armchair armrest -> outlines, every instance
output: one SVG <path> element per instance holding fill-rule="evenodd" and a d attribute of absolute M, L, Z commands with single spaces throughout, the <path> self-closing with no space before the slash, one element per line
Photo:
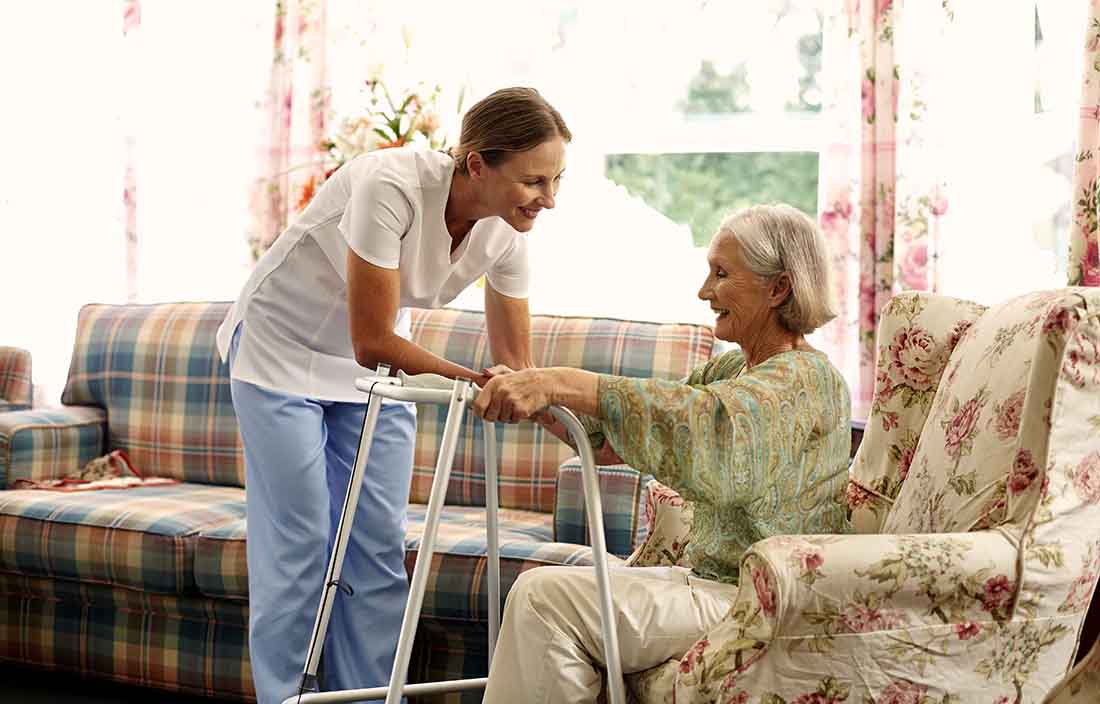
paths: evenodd
<path fill-rule="evenodd" d="M 980 623 L 1008 619 L 1015 603 L 1018 550 L 1003 534 L 992 531 L 951 534 L 778 536 L 757 542 L 743 558 L 738 602 L 749 589 L 775 634 L 788 638 L 808 637 L 830 639 L 837 635 L 931 626 L 954 625 L 981 629 Z"/>
<path fill-rule="evenodd" d="M 41 410 L 29 410 L 0 414 L 0 489 L 6 489 L 13 480 L 25 478 L 35 480 L 57 478 L 70 469 L 82 467 L 89 461 L 103 454 L 107 430 L 105 410 L 93 407 L 67 406 L 61 408 Z"/>
<path fill-rule="evenodd" d="M 846 700 L 853 658 L 871 657 L 860 686 L 862 694 L 884 693 L 900 687 L 923 691 L 921 682 L 926 681 L 934 658 L 1000 638 L 989 622 L 1006 620 L 1014 606 L 1017 550 L 1002 534 L 987 531 L 957 534 L 776 536 L 755 543 L 742 560 L 738 590 L 726 617 L 692 646 L 682 658 L 628 677 L 628 685 L 635 694 L 674 693 L 677 701 L 711 700 L 720 690 L 729 702 L 748 701 L 742 692 L 765 693 L 760 702 Z M 892 683 L 874 681 L 872 650 L 890 649 Z M 835 650 L 835 657 L 820 657 Z"/>
<path fill-rule="evenodd" d="M 692 502 L 684 500 L 678 493 L 651 477 L 645 487 L 644 507 L 645 513 L 644 539 L 626 561 L 626 565 L 643 567 L 654 566 L 690 566 L 685 555 L 690 538 L 694 509 Z"/>
<path fill-rule="evenodd" d="M 605 538 L 608 554 L 625 557 L 635 549 L 644 495 L 643 488 L 649 477 L 626 465 L 597 466 L 598 481 L 603 512 Z M 586 516 L 580 459 L 573 456 L 561 464 L 557 476 L 553 528 L 553 541 L 587 545 L 591 544 Z"/>

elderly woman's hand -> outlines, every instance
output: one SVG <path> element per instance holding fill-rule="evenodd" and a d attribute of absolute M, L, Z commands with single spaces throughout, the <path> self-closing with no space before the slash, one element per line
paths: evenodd
<path fill-rule="evenodd" d="M 494 376 L 486 383 L 473 404 L 473 410 L 485 420 L 511 423 L 528 419 L 551 404 L 552 374 L 542 370 L 529 369 Z"/>

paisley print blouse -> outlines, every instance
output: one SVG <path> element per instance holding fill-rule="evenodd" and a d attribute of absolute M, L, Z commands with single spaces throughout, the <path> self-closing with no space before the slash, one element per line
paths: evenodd
<path fill-rule="evenodd" d="M 585 419 L 595 448 L 606 440 L 627 465 L 651 474 L 696 504 L 687 557 L 699 577 L 736 583 L 741 555 L 757 540 L 779 534 L 840 533 L 848 531 L 844 499 L 850 448 L 850 397 L 843 377 L 822 352 L 796 350 L 780 353 L 747 370 L 743 353 L 736 349 L 709 361 L 681 382 L 600 375 L 599 386 L 600 420 Z"/>

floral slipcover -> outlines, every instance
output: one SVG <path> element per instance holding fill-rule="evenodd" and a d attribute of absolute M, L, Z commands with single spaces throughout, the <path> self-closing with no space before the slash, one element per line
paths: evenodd
<path fill-rule="evenodd" d="M 875 395 L 866 433 L 852 468 L 847 498 L 856 535 L 776 536 L 755 543 L 742 561 L 740 590 L 728 616 L 680 659 L 627 678 L 632 699 L 643 702 L 718 702 L 740 704 L 1011 704 L 1042 701 L 1050 693 L 1060 702 L 1095 701 L 1100 657 L 1095 651 L 1055 693 L 1074 660 L 1080 629 L 1100 572 L 1100 289 L 1072 288 L 1024 295 L 992 308 L 915 291 L 898 295 L 885 307 L 878 333 Z M 628 562 L 636 565 L 682 562 L 683 526 L 691 517 L 666 488 L 654 487 L 652 532 Z"/>

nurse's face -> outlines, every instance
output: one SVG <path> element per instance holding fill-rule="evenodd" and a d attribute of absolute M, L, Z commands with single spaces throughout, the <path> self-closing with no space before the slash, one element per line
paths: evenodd
<path fill-rule="evenodd" d="M 516 153 L 495 167 L 488 167 L 483 170 L 481 198 L 492 214 L 499 216 L 519 232 L 529 232 L 542 209 L 555 207 L 555 199 L 565 167 L 565 141 L 560 137 L 555 137 L 529 150 Z"/>

